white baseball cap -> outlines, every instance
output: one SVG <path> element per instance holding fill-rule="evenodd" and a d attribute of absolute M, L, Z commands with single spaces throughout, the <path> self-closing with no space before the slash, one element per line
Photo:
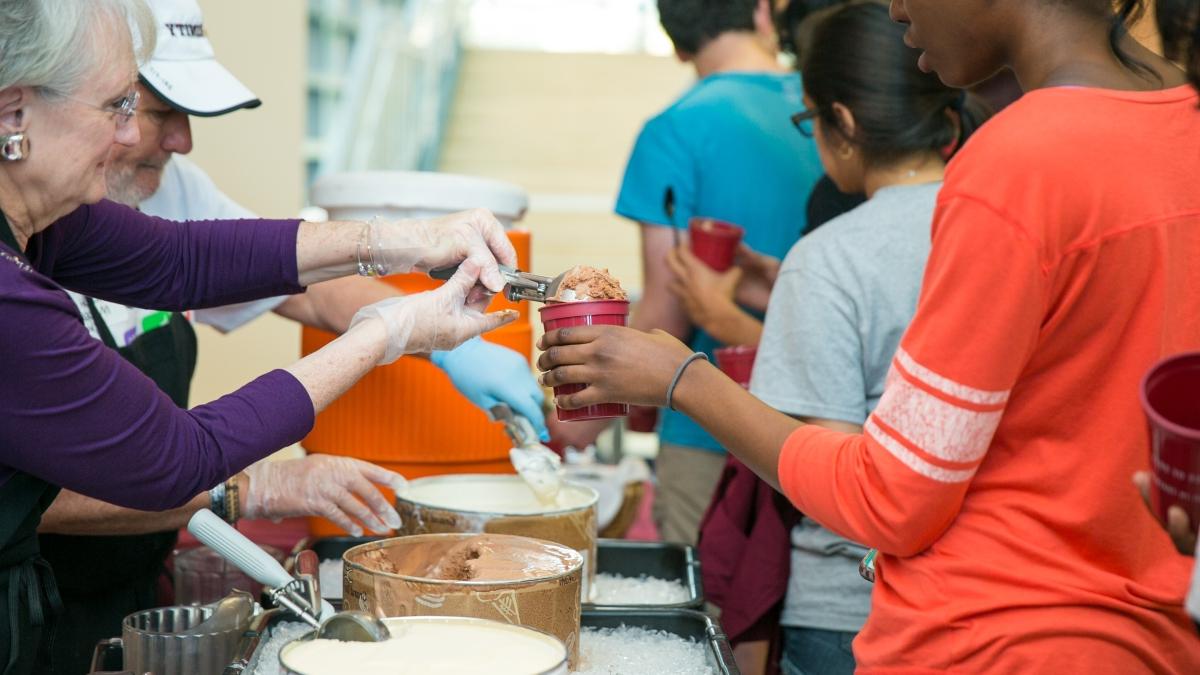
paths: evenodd
<path fill-rule="evenodd" d="M 202 13 L 196 0 L 147 0 L 154 14 L 157 31 L 157 43 L 153 55 L 139 70 L 142 83 L 174 108 L 186 113 L 199 116 L 217 116 L 242 108 L 255 108 L 262 102 L 240 81 L 216 60 L 213 48 L 204 31 Z"/>

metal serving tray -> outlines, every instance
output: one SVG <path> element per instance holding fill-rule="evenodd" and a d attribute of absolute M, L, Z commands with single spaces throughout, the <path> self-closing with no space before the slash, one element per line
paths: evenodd
<path fill-rule="evenodd" d="M 659 630 L 706 643 L 709 647 L 713 662 L 719 675 L 741 675 L 735 661 L 731 645 L 717 621 L 704 613 L 689 609 L 587 609 L 582 612 L 581 626 L 585 628 L 617 628 L 621 626 L 639 627 L 651 630 Z"/>
<path fill-rule="evenodd" d="M 685 602 L 660 605 L 599 605 L 591 603 L 583 603 L 584 610 L 620 607 L 634 610 L 652 608 L 702 608 L 704 601 L 700 564 L 693 547 L 680 544 L 653 542 L 643 542 L 614 539 L 600 539 L 598 543 L 597 572 L 637 578 L 642 575 L 681 582 L 688 588 L 689 597 Z"/>

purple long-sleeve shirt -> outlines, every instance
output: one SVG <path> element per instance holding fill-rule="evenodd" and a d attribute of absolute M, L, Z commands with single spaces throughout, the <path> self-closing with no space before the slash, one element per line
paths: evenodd
<path fill-rule="evenodd" d="M 167 310 L 214 306 L 300 291 L 296 261 L 297 221 L 198 221 L 182 224 L 152 218 L 108 201 L 78 209 L 29 241 L 28 263 L 8 247 L 0 245 L 0 479 L 2 485 L 17 471 L 118 505 L 146 509 L 174 508 L 275 450 L 300 440 L 312 428 L 314 413 L 310 397 L 300 383 L 286 371 L 275 370 L 217 401 L 188 410 L 179 409 L 154 383 L 116 353 L 89 335 L 75 306 L 63 288 L 123 304 Z"/>

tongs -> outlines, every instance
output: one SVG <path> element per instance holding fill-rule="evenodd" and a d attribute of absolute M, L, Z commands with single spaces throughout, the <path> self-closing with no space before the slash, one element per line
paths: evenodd
<path fill-rule="evenodd" d="M 561 274 L 552 278 L 521 271 L 508 266 L 500 265 L 499 269 L 506 282 L 503 293 L 505 298 L 512 302 L 517 302 L 524 300 L 546 303 L 547 299 L 555 297 L 566 273 Z M 457 271 L 459 266 L 431 270 L 429 274 L 432 279 L 444 281 L 450 279 Z"/>

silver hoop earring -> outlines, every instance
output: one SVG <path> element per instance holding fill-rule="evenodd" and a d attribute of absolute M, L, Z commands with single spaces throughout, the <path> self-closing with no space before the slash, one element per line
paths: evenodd
<path fill-rule="evenodd" d="M 0 160 L 9 161 L 20 161 L 27 157 L 29 150 L 29 144 L 27 136 L 23 133 L 17 133 L 13 134 L 0 135 Z"/>

